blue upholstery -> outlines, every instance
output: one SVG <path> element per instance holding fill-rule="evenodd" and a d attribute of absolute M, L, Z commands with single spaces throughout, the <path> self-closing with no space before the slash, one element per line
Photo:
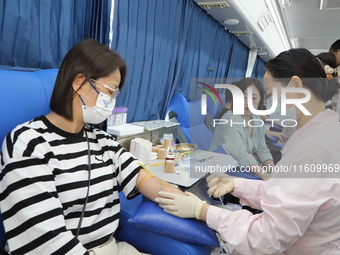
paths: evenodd
<path fill-rule="evenodd" d="M 27 71 L 0 70 L 0 87 L 1 91 L 0 96 L 0 114 L 1 118 L 0 141 L 1 146 L 4 138 L 14 127 L 31 119 L 49 112 L 49 101 L 57 73 L 57 69 L 51 69 L 49 70 L 44 70 L 33 72 Z M 0 218 L 0 246 L 3 245 L 5 236 L 2 222 L 2 218 Z"/>
<path fill-rule="evenodd" d="M 220 106 L 221 106 L 219 100 L 214 100 L 217 102 L 214 102 L 210 96 L 207 96 L 207 111 L 212 117 L 213 118 L 215 117 L 216 113 L 217 113 Z"/>
<path fill-rule="evenodd" d="M 123 240 L 131 244 L 139 250 L 152 254 L 157 255 L 172 255 L 176 254 L 183 255 L 189 254 L 198 255 L 210 255 L 211 251 L 211 246 L 202 246 L 194 244 L 190 244 L 173 239 L 167 237 L 145 229 L 137 227 L 133 224 L 126 223 L 129 218 L 134 215 L 139 207 L 143 200 L 142 196 L 139 196 L 131 200 L 126 200 L 125 196 L 120 193 L 120 199 L 122 208 L 124 208 L 120 215 L 120 221 L 122 225 L 122 229 L 115 234 L 115 237 L 119 240 Z M 147 251 L 144 247 L 148 247 Z"/>
<path fill-rule="evenodd" d="M 212 136 L 212 132 L 208 128 L 204 122 L 205 116 L 201 114 L 201 109 L 202 105 L 201 102 L 201 98 L 193 101 L 187 101 L 183 95 L 179 94 L 175 94 L 172 99 L 168 108 L 168 111 L 174 111 L 177 115 L 177 120 L 180 124 L 180 126 L 189 143 L 197 144 L 198 149 L 208 150 L 211 142 Z M 216 112 L 216 108 L 214 111 L 214 107 L 212 107 L 212 112 Z M 209 104 L 207 99 L 207 108 Z"/>
<path fill-rule="evenodd" d="M 52 69 L 48 70 L 44 70 L 32 72 L 5 70 L 0 70 L 1 95 L 0 106 L 0 114 L 2 121 L 0 132 L 0 142 L 2 142 L 4 137 L 16 126 L 33 118 L 48 113 L 49 111 L 49 101 L 57 73 L 57 69 Z"/>
<path fill-rule="evenodd" d="M 222 106 L 218 101 L 217 104 L 214 104 L 210 97 L 207 98 L 207 111 L 211 114 L 212 118 L 215 118 L 217 114 L 219 114 L 224 107 L 225 105 L 225 94 L 221 93 L 219 93 L 219 95 L 222 101 Z"/>
<path fill-rule="evenodd" d="M 1 90 L 0 97 L 0 114 L 1 118 L 0 139 L 1 145 L 5 136 L 17 125 L 34 118 L 34 117 L 46 114 L 50 111 L 49 106 L 49 102 L 58 69 L 50 69 L 31 72 L 7 70 L 0 70 L 0 86 Z M 132 244 L 137 248 L 145 252 L 160 255 L 181 254 L 185 255 L 193 254 L 206 255 L 210 254 L 210 247 L 191 244 L 178 241 L 168 237 L 159 235 L 128 223 L 127 222 L 128 219 L 138 207 L 141 196 L 133 200 L 122 199 L 120 225 L 122 225 L 122 231 L 118 233 L 119 239 L 126 241 Z M 0 249 L 4 240 L 4 232 L 1 217 L 0 220 Z"/>
<path fill-rule="evenodd" d="M 193 219 L 180 218 L 170 214 L 166 212 L 157 204 L 148 199 L 143 196 L 143 201 L 136 212 L 134 214 L 128 221 L 128 222 L 162 235 L 168 236 L 178 240 L 190 243 L 199 245 L 216 247 L 220 245 L 219 244 L 215 231 L 207 226 L 208 225 L 204 222 Z M 206 185 L 200 188 L 203 190 L 205 190 Z"/>

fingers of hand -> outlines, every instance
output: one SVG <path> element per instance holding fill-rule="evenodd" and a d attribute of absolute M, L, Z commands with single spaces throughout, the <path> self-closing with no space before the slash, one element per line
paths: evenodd
<path fill-rule="evenodd" d="M 164 211 L 175 216 L 178 216 L 178 212 L 176 211 L 169 210 L 165 209 L 163 209 Z"/>
<path fill-rule="evenodd" d="M 177 197 L 175 196 L 179 196 L 177 194 L 163 191 L 159 191 L 158 194 L 160 196 L 166 198 L 174 199 Z"/>
<path fill-rule="evenodd" d="M 209 196 L 213 195 L 216 190 L 217 186 L 216 185 L 211 187 L 210 187 L 207 192 L 209 194 L 207 195 L 211 195 Z"/>
<path fill-rule="evenodd" d="M 163 204 L 159 204 L 160 207 L 167 210 L 172 211 L 177 211 L 176 207 L 173 205 Z"/>
<path fill-rule="evenodd" d="M 190 192 L 185 192 L 185 194 L 189 195 L 187 196 L 193 199 L 199 199 L 196 195 Z"/>
<path fill-rule="evenodd" d="M 207 177 L 206 180 L 208 182 L 209 182 L 214 178 L 216 177 L 216 173 L 213 173 Z"/>
<path fill-rule="evenodd" d="M 175 203 L 176 202 L 172 199 L 162 198 L 157 197 L 156 199 L 155 197 L 155 202 L 160 203 L 158 204 L 170 205 L 174 205 Z"/>
<path fill-rule="evenodd" d="M 208 194 L 214 196 L 216 198 L 220 197 L 220 196 L 224 195 L 220 188 L 216 185 L 217 186 L 214 186 L 208 190 Z"/>
<path fill-rule="evenodd" d="M 221 189 L 217 188 L 213 195 L 215 198 L 221 197 L 222 196 L 228 192 L 223 192 Z"/>
<path fill-rule="evenodd" d="M 216 184 L 219 180 L 219 178 L 216 178 L 216 177 L 212 179 L 208 182 L 208 187 L 212 187 L 216 185 Z"/>

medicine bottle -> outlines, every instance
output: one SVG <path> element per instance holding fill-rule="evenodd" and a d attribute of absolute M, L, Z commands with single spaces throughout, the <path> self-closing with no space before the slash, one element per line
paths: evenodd
<path fill-rule="evenodd" d="M 175 159 L 174 150 L 172 146 L 169 146 L 167 150 L 167 152 L 166 154 L 164 167 L 166 171 L 166 172 L 170 173 L 174 172 L 175 168 Z M 171 166 L 166 166 L 169 164 L 171 164 Z"/>

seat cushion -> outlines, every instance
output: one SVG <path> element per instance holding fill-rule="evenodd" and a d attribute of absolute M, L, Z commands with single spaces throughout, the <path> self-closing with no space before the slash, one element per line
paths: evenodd
<path fill-rule="evenodd" d="M 128 219 L 134 215 L 138 209 L 142 202 L 142 195 L 130 200 L 127 200 L 122 192 L 119 193 L 121 205 L 120 220 L 120 230 L 116 232 L 115 237 L 119 240 L 123 240 L 129 243 L 142 252 L 159 255 L 172 255 L 176 254 L 185 255 L 210 255 L 211 251 L 211 246 L 205 246 L 189 243 L 183 241 L 177 240 L 166 235 L 161 235 L 155 232 L 142 228 L 130 223 L 128 223 Z"/>
<path fill-rule="evenodd" d="M 163 211 L 163 209 L 153 202 L 149 200 L 145 200 L 138 209 L 134 215 L 134 216 L 129 219 L 128 222 L 157 233 L 168 236 L 181 241 L 202 245 L 215 246 L 219 246 L 218 240 L 215 233 L 213 229 L 209 228 L 204 222 L 199 221 L 195 219 L 184 219 L 174 216 Z"/>

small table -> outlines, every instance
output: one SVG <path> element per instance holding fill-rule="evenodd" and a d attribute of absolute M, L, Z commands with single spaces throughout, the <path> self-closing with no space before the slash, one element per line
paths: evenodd
<path fill-rule="evenodd" d="M 128 123 L 129 124 L 137 125 L 139 126 L 143 126 L 144 128 L 144 132 L 136 134 L 129 135 L 123 136 L 116 136 L 117 140 L 126 150 L 130 150 L 130 143 L 132 139 L 137 138 L 142 138 L 150 141 L 154 143 L 159 142 L 159 139 L 165 134 L 173 134 L 174 139 L 175 138 L 177 134 L 177 130 L 179 127 L 179 123 L 161 120 L 155 120 L 153 121 L 147 121 Z"/>
<path fill-rule="evenodd" d="M 229 166 L 230 167 L 237 167 L 237 162 L 229 155 L 212 152 L 208 151 L 199 150 L 191 157 L 190 162 L 190 170 L 191 172 L 188 178 L 182 179 L 178 173 L 165 173 L 164 165 L 150 166 L 151 165 L 163 162 L 165 161 L 157 159 L 152 160 L 150 164 L 146 166 L 154 175 L 163 180 L 177 185 L 187 189 L 191 187 L 195 184 L 200 180 L 212 172 L 207 170 L 211 170 L 216 169 L 220 166 L 225 169 Z"/>

